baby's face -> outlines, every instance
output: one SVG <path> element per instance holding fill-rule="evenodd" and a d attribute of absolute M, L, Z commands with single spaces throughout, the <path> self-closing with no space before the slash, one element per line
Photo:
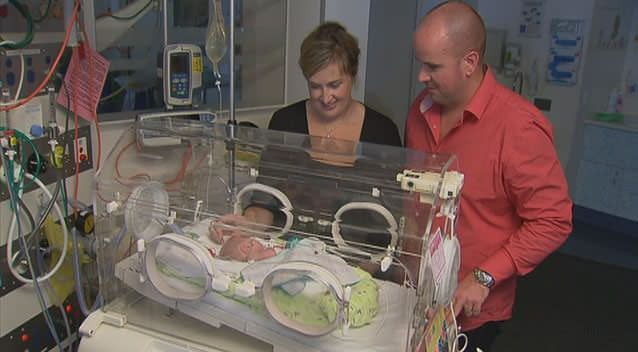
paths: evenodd
<path fill-rule="evenodd" d="M 244 262 L 256 260 L 262 260 L 276 255 L 275 250 L 272 248 L 265 247 L 261 242 L 253 238 L 236 234 L 227 239 L 221 248 L 220 255 L 222 257 Z"/>

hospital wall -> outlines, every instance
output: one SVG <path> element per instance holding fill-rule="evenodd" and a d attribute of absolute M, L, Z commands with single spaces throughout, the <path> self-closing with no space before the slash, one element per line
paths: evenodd
<path fill-rule="evenodd" d="M 587 56 L 581 58 L 577 81 L 575 85 L 567 86 L 553 85 L 548 83 L 545 78 L 545 69 L 548 63 L 550 44 L 550 26 L 552 19 L 563 19 L 584 20 L 584 36 L 582 52 L 586 52 L 590 42 L 589 33 L 595 0 L 571 1 L 549 0 L 545 2 L 544 17 L 542 21 L 542 28 L 538 37 L 524 37 L 518 35 L 521 17 L 522 1 L 480 0 L 478 8 L 488 27 L 507 30 L 506 42 L 515 43 L 521 45 L 522 57 L 521 68 L 528 82 L 533 74 L 538 77 L 538 89 L 534 97 L 551 98 L 551 110 L 543 112 L 554 125 L 555 143 L 557 152 L 562 165 L 566 169 L 570 157 L 575 128 L 582 114 L 581 107 L 581 98 L 583 86 L 583 72 L 587 62 Z M 533 97 L 528 95 L 529 89 L 524 85 L 523 94 L 532 101 Z M 532 73 L 532 64 L 536 59 L 537 65 L 537 71 Z M 511 83 L 506 79 L 500 78 L 505 83 Z"/>
<path fill-rule="evenodd" d="M 297 0 L 288 2 L 288 14 L 286 56 L 286 83 L 285 104 L 292 103 L 307 98 L 307 86 L 306 81 L 298 65 L 299 49 L 304 38 L 311 30 L 324 21 L 336 21 L 342 24 L 354 35 L 358 38 L 361 51 L 359 62 L 359 72 L 353 90 L 353 97 L 364 102 L 364 92 L 366 83 L 368 47 L 368 36 L 370 0 L 351 0 L 347 1 L 333 0 L 318 1 L 314 0 Z"/>
<path fill-rule="evenodd" d="M 627 50 L 621 85 L 624 90 L 624 111 L 629 113 L 638 114 L 638 30 L 638 6 L 635 6 L 632 16 L 632 21 L 630 26 L 630 30 L 628 38 Z"/>

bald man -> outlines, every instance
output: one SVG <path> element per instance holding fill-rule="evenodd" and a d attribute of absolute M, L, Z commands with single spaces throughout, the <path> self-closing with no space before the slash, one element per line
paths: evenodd
<path fill-rule="evenodd" d="M 457 231 L 461 247 L 461 268 L 459 274 L 459 284 L 454 296 L 454 307 L 459 317 L 459 324 L 469 337 L 470 347 L 467 351 L 476 351 L 476 347 L 488 351 L 503 322 L 511 317 L 514 303 L 517 277 L 528 273 L 566 240 L 572 228 L 572 206 L 565 178 L 553 145 L 552 127 L 542 113 L 526 100 L 497 82 L 491 69 L 483 62 L 486 32 L 482 19 L 472 7 L 461 2 L 449 1 L 438 5 L 421 20 L 414 34 L 415 55 L 421 66 L 417 78 L 426 86 L 411 106 L 405 130 L 406 147 L 433 153 L 449 153 L 457 156 L 460 170 L 465 175 Z"/>

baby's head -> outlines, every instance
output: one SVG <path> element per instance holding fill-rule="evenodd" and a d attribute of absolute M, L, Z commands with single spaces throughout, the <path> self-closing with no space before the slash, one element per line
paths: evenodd
<path fill-rule="evenodd" d="M 249 261 L 256 261 L 266 259 L 276 255 L 275 249 L 264 246 L 261 242 L 254 238 L 245 236 L 240 234 L 235 234 L 225 240 L 220 252 L 220 257 L 246 262 Z"/>
<path fill-rule="evenodd" d="M 238 226 L 247 224 L 244 218 L 233 215 L 229 215 L 218 221 L 211 222 L 209 229 L 209 237 L 214 242 L 222 245 L 219 256 L 225 258 L 245 262 L 266 259 L 276 255 L 275 249 L 267 247 L 261 242 L 254 237 L 248 235 Z"/>

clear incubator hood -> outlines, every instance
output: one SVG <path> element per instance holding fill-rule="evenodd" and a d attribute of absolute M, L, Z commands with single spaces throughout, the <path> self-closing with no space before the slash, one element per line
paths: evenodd
<path fill-rule="evenodd" d="M 149 300 L 157 304 L 152 309 L 166 310 L 166 317 L 176 310 L 210 325 L 210 329 L 226 326 L 263 341 L 282 351 L 332 351 L 417 350 L 426 322 L 425 309 L 448 303 L 455 288 L 459 262 L 458 244 L 454 231 L 463 179 L 452 156 L 421 153 L 400 148 L 330 139 L 238 126 L 164 117 L 140 121 L 122 134 L 96 176 L 95 210 L 100 287 L 104 302 L 102 310 L 122 322 L 214 347 L 215 341 L 174 328 L 168 329 L 146 317 L 149 309 L 136 309 Z"/>

